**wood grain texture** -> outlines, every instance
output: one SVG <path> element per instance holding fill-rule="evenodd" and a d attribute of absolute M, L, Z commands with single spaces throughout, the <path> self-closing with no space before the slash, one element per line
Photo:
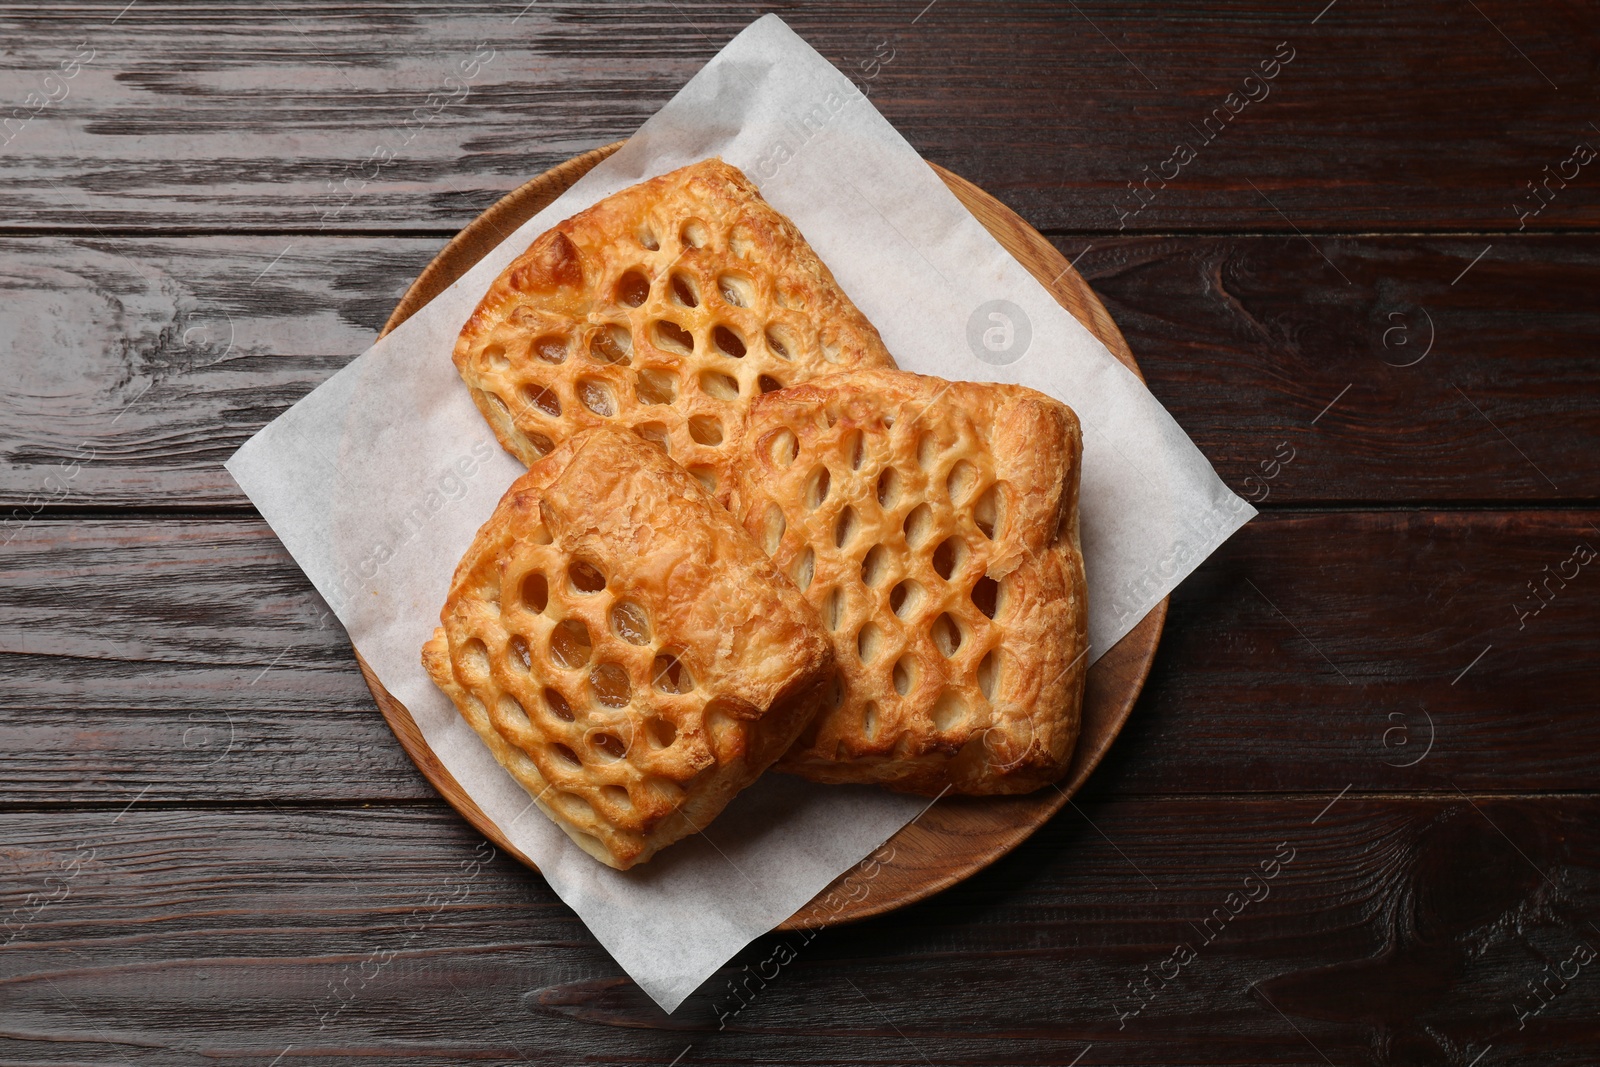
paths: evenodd
<path fill-rule="evenodd" d="M 46 506 L 185 504 L 249 504 L 221 465 L 250 436 L 368 347 L 394 302 L 440 244 L 437 240 L 364 240 L 213 237 L 187 240 L 17 239 L 0 241 L 0 367 L 9 386 L 0 400 L 0 452 L 7 460 L 0 481 L 4 521 L 12 522 Z"/>
<path fill-rule="evenodd" d="M 950 887 L 1009 852 L 1067 803 L 1101 761 L 1125 723 L 1149 671 L 1168 608 L 1164 599 L 1088 669 L 1081 705 L 1079 734 L 1071 763 L 1057 782 L 1025 796 L 953 798 L 928 810 L 895 833 L 870 863 L 876 892 L 861 898 L 850 892 L 861 872 L 846 870 L 779 926 L 779 930 L 808 930 L 887 913 Z M 622 145 L 619 141 L 568 160 L 519 187 L 464 228 L 419 275 L 385 323 L 385 335 L 438 296 L 506 238 Z M 1063 256 L 1021 218 L 970 182 L 934 165 L 935 172 L 999 243 L 1125 366 L 1138 376 L 1140 370 L 1104 306 Z M 535 870 L 535 862 L 516 847 L 435 755 L 407 708 L 391 695 L 360 655 L 358 664 L 378 706 L 403 747 L 440 796 L 501 850 Z"/>
<path fill-rule="evenodd" d="M 1600 494 L 1600 310 L 1589 296 L 1600 286 L 1600 251 L 1591 237 L 1246 238 L 1193 236 L 1094 241 L 1077 262 L 1128 336 L 1153 390 L 1238 494 L 1266 506 L 1351 501 L 1596 500 Z M 1059 241 L 1069 255 L 1084 253 L 1086 241 Z"/>
<path fill-rule="evenodd" d="M 1600 511 L 1337 512 L 1262 515 L 1242 529 L 1174 593 L 1167 631 L 1140 702 L 1107 760 L 1085 788 L 1089 796 L 1358 789 L 1593 790 L 1600 723 L 1592 713 L 1591 667 L 1600 658 L 1600 574 L 1591 563 L 1563 588 L 1552 580 L 1548 605 L 1521 624 L 1512 606 L 1538 603 L 1526 585 L 1561 567 L 1580 540 L 1600 549 Z M 0 734 L 7 804 L 110 803 L 150 785 L 149 800 L 403 801 L 432 796 L 375 711 L 344 636 L 286 552 L 260 520 L 172 519 L 36 520 L 0 551 Z M 1431 716 L 1435 741 L 1425 760 L 1406 768 L 1426 747 Z"/>
<path fill-rule="evenodd" d="M 1109 3 L 1006 5 L 944 0 L 922 15 L 918 4 L 785 1 L 772 8 L 860 85 L 920 152 L 987 188 L 1038 227 L 1091 231 L 1413 229 L 1420 218 L 1439 228 L 1517 229 L 1517 199 L 1594 133 L 1593 73 L 1600 42 L 1591 8 L 1579 0 L 1530 5 L 1433 1 L 1396 7 L 1344 2 L 1327 13 L 1251 0 L 1171 3 L 1155 9 Z M 30 91 L 57 96 L 0 148 L 0 216 L 10 225 L 78 230 L 337 229 L 453 231 L 526 178 L 580 151 L 629 135 L 764 7 L 688 0 L 617 5 L 503 2 L 451 5 L 447 18 L 433 5 L 236 4 L 202 7 L 144 0 L 117 17 L 122 4 L 6 8 L 0 15 L 0 86 L 8 107 L 24 107 Z M 1572 181 L 1532 222 L 1539 229 L 1600 223 L 1593 178 Z M 1137 215 L 1131 186 L 1165 170 L 1180 143 L 1195 154 Z M 1244 83 L 1283 43 L 1294 56 L 1265 87 Z M 50 86 L 43 79 L 80 55 L 78 74 Z"/>
<path fill-rule="evenodd" d="M 1583 543 L 1600 551 L 1600 512 L 1415 512 L 1395 511 L 1262 516 L 1244 528 L 1174 593 L 1171 623 L 1144 697 L 1097 785 L 1108 792 L 1162 793 L 1217 790 L 1376 789 L 1594 789 L 1600 734 L 1582 709 L 1590 700 L 1589 668 L 1600 650 L 1600 581 L 1589 587 L 1587 566 L 1570 583 L 1543 584 Z"/>
<path fill-rule="evenodd" d="M 12 1063 L 157 1062 L 368 1062 L 667 1063 L 693 1045 L 683 1063 L 1217 1064 L 1310 1062 L 1468 1064 L 1490 1044 L 1500 1065 L 1582 1064 L 1600 1037 L 1600 987 L 1589 965 L 1519 1031 L 1516 1010 L 1536 1003 L 1526 986 L 1600 936 L 1587 921 L 1600 905 L 1600 802 L 1593 797 L 1372 797 L 1350 794 L 1326 810 L 1320 797 L 1126 800 L 1066 812 L 1000 864 L 937 898 L 861 927 L 759 938 L 668 1018 L 631 984 L 538 877 L 490 851 L 449 809 L 369 810 L 231 809 L 0 813 L 7 877 L 0 890 L 6 945 L 0 977 L 0 1058 Z M 1181 968 L 1166 963 L 1179 945 L 1190 949 Z"/>
<path fill-rule="evenodd" d="M 1122 324 L 1154 391 L 1234 490 L 1270 509 L 1281 504 L 1600 500 L 1599 313 L 1588 296 L 1600 286 L 1600 247 L 1579 235 L 1500 238 L 1401 236 L 1318 239 L 1357 285 L 1350 288 L 1301 238 L 1188 236 L 1167 238 L 1056 239 Z M 0 399 L 0 538 L 35 508 L 70 506 L 247 506 L 221 462 L 254 432 L 369 346 L 401 295 L 442 244 L 435 238 L 194 237 L 173 239 L 0 238 L 0 377 L 14 385 Z M 1262 479 L 1282 441 L 1296 456 L 1274 479 Z"/>

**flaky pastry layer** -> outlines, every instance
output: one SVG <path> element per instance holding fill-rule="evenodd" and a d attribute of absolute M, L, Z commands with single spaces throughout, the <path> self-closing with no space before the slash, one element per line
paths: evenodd
<path fill-rule="evenodd" d="M 460 333 L 453 360 L 503 447 L 529 465 L 581 429 L 601 425 L 623 426 L 656 443 L 720 496 L 730 477 L 735 447 L 750 405 L 759 395 L 845 368 L 895 366 L 876 331 L 848 298 L 790 220 L 771 208 L 741 171 L 717 159 L 708 159 L 618 192 L 542 234 L 494 282 Z"/>
<path fill-rule="evenodd" d="M 1087 647 L 1086 589 L 1076 514 L 1082 444 L 1078 420 L 1068 406 L 1022 386 L 953 382 L 896 371 L 866 371 L 818 379 L 762 398 L 753 406 L 730 509 L 818 609 L 834 643 L 837 677 L 827 706 L 778 766 L 822 783 L 872 782 L 911 792 L 984 794 L 1030 792 L 1062 775 L 1078 737 Z"/>
<path fill-rule="evenodd" d="M 496 757 L 574 841 L 602 862 L 624 870 L 705 825 L 787 748 L 816 711 L 831 671 L 832 650 L 811 606 L 700 484 L 656 448 L 621 430 L 601 427 L 571 436 L 513 483 L 460 562 L 434 638 L 423 648 L 423 664 Z"/>

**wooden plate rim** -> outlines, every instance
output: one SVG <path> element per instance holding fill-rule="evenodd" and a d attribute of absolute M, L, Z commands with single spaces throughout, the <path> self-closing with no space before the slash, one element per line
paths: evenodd
<path fill-rule="evenodd" d="M 1085 704 L 1086 720 L 1091 697 L 1113 701 L 1095 737 L 1083 734 L 1069 772 L 1055 788 L 1020 797 L 944 798 L 889 839 L 893 857 L 875 866 L 865 894 L 856 900 L 858 877 L 848 893 L 838 892 L 866 862 L 843 874 L 776 929 L 811 929 L 868 918 L 923 900 L 982 870 L 1018 845 L 1065 806 L 1102 759 L 1129 716 L 1151 668 L 1169 605 L 1164 598 L 1140 623 L 1090 668 Z M 433 258 L 406 291 L 379 334 L 385 336 L 455 281 L 491 249 L 626 142 L 618 141 L 580 154 L 544 172 L 505 195 L 466 226 Z M 929 164 L 946 184 L 1010 252 L 1133 373 L 1143 377 L 1121 333 L 1098 298 L 1059 251 L 1015 213 L 975 185 L 936 164 Z M 446 801 L 499 848 L 537 872 L 537 864 L 511 844 L 432 752 L 410 712 L 384 688 L 359 652 L 356 660 L 378 707 L 412 761 Z M 903 851 L 930 851 L 940 839 L 957 833 L 957 823 L 987 808 L 1021 816 L 981 832 L 983 847 L 939 869 L 913 869 L 894 892 L 872 892 L 885 872 L 894 871 Z M 1103 693 L 1109 682 L 1116 692 Z"/>

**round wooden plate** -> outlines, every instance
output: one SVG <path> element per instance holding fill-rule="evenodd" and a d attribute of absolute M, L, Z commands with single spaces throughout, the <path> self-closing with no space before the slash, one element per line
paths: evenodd
<path fill-rule="evenodd" d="M 926 898 L 979 871 L 1019 844 L 1063 807 L 1098 764 L 1129 715 L 1153 661 L 1168 607 L 1164 599 L 1141 623 L 1088 669 L 1081 734 L 1072 766 L 1058 785 L 1029 795 L 985 798 L 944 797 L 890 839 L 892 850 L 870 878 L 858 876 L 849 891 L 834 892 L 856 870 L 848 871 L 778 928 L 787 930 L 812 928 L 874 916 Z M 433 260 L 408 289 L 383 329 L 387 333 L 439 294 L 483 256 L 624 143 L 617 142 L 577 156 L 510 192 L 461 231 Z M 1102 304 L 1059 251 L 1015 213 L 974 185 L 934 164 L 929 165 L 992 235 L 1129 369 L 1140 373 L 1126 343 Z M 535 864 L 511 845 L 431 752 L 409 712 L 385 690 L 363 661 L 360 666 L 378 706 L 411 758 L 443 797 L 494 844 L 533 868 Z"/>

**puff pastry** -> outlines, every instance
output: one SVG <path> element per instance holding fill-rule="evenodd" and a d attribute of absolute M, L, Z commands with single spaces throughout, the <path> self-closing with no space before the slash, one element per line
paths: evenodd
<path fill-rule="evenodd" d="M 453 361 L 504 448 L 529 465 L 583 427 L 621 425 L 658 444 L 716 493 L 729 481 L 732 455 L 751 402 L 759 395 L 845 368 L 895 366 L 873 326 L 854 306 L 791 222 L 768 205 L 741 171 L 717 159 L 708 159 L 618 192 L 542 234 L 497 278 L 459 335 Z"/>
<path fill-rule="evenodd" d="M 817 607 L 834 641 L 837 677 L 827 706 L 778 766 L 822 783 L 871 782 L 910 792 L 983 794 L 1028 792 L 1061 776 L 1076 743 L 1086 666 L 1086 592 L 1076 513 L 1082 440 L 1077 418 L 1067 406 L 1024 386 L 950 382 L 896 371 L 871 371 L 826 377 L 763 397 L 753 405 L 744 448 L 746 458 L 729 503 L 737 518 Z"/>
<path fill-rule="evenodd" d="M 423 662 L 433 679 L 542 810 L 592 856 L 620 870 L 647 860 L 661 847 L 701 829 L 788 747 L 819 706 L 831 674 L 832 649 L 812 607 L 694 478 L 652 446 L 617 428 L 601 428 L 572 435 L 513 483 L 462 559 Z"/>

